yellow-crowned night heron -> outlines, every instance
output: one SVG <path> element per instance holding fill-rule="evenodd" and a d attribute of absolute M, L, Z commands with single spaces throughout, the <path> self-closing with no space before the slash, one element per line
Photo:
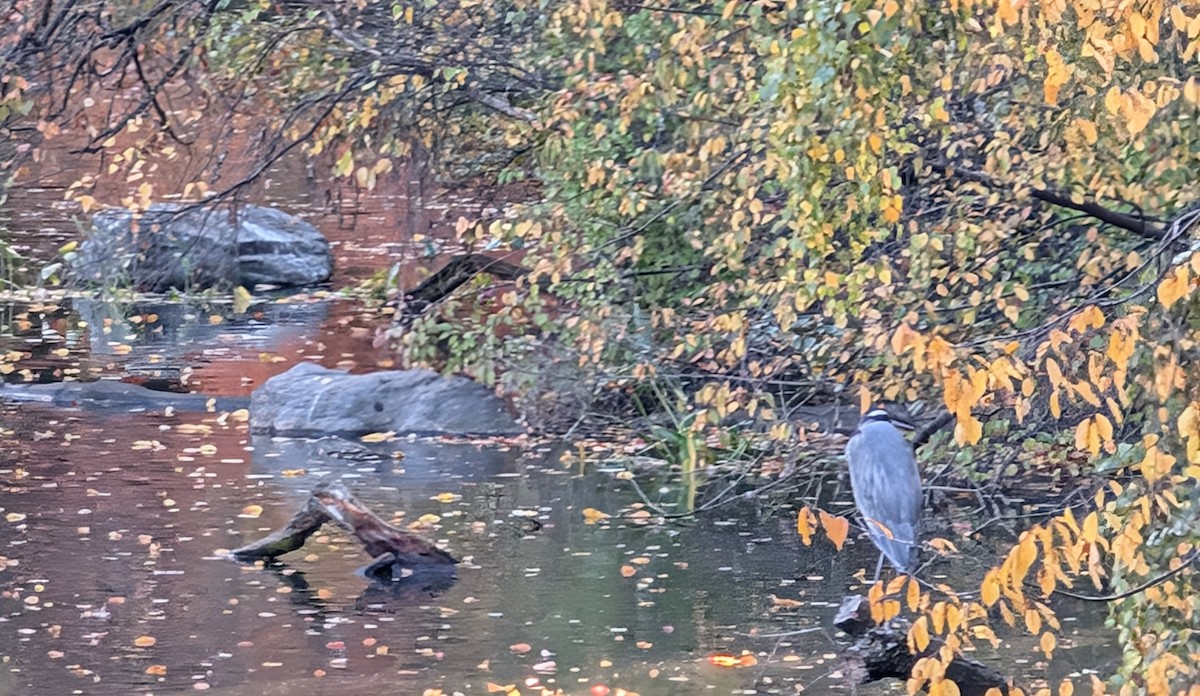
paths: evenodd
<path fill-rule="evenodd" d="M 924 503 L 920 478 L 912 447 L 896 426 L 912 429 L 910 424 L 894 420 L 884 408 L 874 408 L 863 416 L 846 449 L 854 500 L 871 539 L 881 552 L 875 575 L 876 581 L 880 575 L 884 555 L 899 572 L 909 573 L 915 565 L 919 541 L 920 515 Z"/>

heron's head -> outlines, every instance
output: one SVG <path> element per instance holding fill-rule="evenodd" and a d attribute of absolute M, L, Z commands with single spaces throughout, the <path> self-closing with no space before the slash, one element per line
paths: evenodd
<path fill-rule="evenodd" d="M 875 422 L 891 423 L 895 428 L 911 431 L 916 430 L 916 426 L 908 412 L 900 404 L 876 404 L 860 418 L 860 425 Z"/>

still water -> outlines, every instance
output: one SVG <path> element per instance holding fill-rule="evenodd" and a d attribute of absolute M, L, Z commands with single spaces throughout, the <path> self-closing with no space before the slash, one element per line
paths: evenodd
<path fill-rule="evenodd" d="M 0 548 L 6 567 L 0 574 L 0 692 L 15 694 L 166 692 L 199 688 L 221 693 L 321 693 L 334 689 L 484 693 L 487 683 L 524 687 L 535 682 L 573 694 L 600 683 L 648 694 L 737 693 L 746 688 L 782 694 L 827 672 L 835 645 L 819 632 L 781 642 L 744 635 L 790 631 L 827 621 L 846 586 L 833 578 L 852 572 L 854 557 L 800 547 L 789 521 L 757 518 L 751 510 L 730 511 L 689 526 L 640 525 L 615 519 L 588 525 L 585 507 L 618 514 L 636 500 L 611 471 L 562 463 L 554 445 L 481 445 L 423 440 L 367 446 L 338 440 L 298 441 L 249 436 L 244 424 L 216 414 L 181 416 L 70 413 L 27 406 L 6 410 Z M 393 594 L 373 587 L 354 572 L 369 560 L 353 540 L 331 526 L 273 568 L 237 564 L 221 554 L 286 523 L 317 479 L 337 475 L 375 510 L 444 543 L 461 561 L 456 582 L 422 581 Z M 708 653 L 754 651 L 761 664 L 737 671 L 709 666 Z M 773 612 L 771 594 L 802 601 L 801 607 Z"/>

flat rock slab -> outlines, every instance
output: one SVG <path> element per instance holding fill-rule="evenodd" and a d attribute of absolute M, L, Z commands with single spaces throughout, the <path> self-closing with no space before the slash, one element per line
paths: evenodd
<path fill-rule="evenodd" d="M 504 402 L 484 387 L 464 377 L 446 377 L 427 370 L 391 370 L 357 375 L 304 362 L 266 382 L 251 395 L 251 432 L 300 437 L 328 435 L 358 436 L 378 432 L 427 435 L 514 435 L 525 432 L 507 411 Z"/>
<path fill-rule="evenodd" d="M 247 399 L 234 397 L 211 397 L 200 394 L 185 394 L 152 390 L 136 384 L 107 380 L 85 382 L 78 381 L 32 384 L 10 384 L 0 385 L 0 402 L 40 404 L 48 406 L 112 412 L 132 412 L 161 411 L 169 407 L 182 412 L 229 411 L 247 407 Z"/>

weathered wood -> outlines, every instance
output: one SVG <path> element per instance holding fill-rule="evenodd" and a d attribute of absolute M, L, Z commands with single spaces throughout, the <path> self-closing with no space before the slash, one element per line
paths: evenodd
<path fill-rule="evenodd" d="M 333 521 L 349 529 L 375 561 L 368 568 L 368 575 L 374 579 L 399 580 L 408 576 L 403 569 L 430 565 L 444 566 L 456 564 L 456 559 L 430 542 L 408 531 L 392 526 L 368 509 L 340 483 L 324 482 L 314 488 L 304 507 L 296 513 L 285 527 L 260 540 L 232 551 L 231 555 L 238 560 L 249 561 L 260 559 L 271 559 L 297 549 L 327 521 Z"/>
<path fill-rule="evenodd" d="M 366 552 L 373 558 L 377 559 L 387 554 L 393 554 L 395 563 L 401 566 L 457 563 L 456 559 L 430 542 L 408 531 L 390 525 L 363 505 L 340 483 L 324 483 L 313 489 L 312 496 L 321 503 L 326 513 L 336 521 L 350 529 L 363 545 Z"/>
<path fill-rule="evenodd" d="M 844 597 L 834 624 L 856 640 L 842 652 L 839 668 L 843 678 L 852 684 L 864 684 L 888 678 L 907 680 L 911 675 L 913 667 L 920 658 L 936 654 L 944 644 L 940 641 L 933 639 L 924 651 L 914 654 L 909 651 L 907 637 L 911 622 L 900 617 L 877 627 L 862 620 L 862 610 L 870 604 L 861 596 Z M 994 688 L 1007 696 L 1010 684 L 1002 675 L 979 662 L 960 655 L 947 667 L 946 676 L 955 682 L 963 696 L 985 696 L 988 690 Z"/>
<path fill-rule="evenodd" d="M 251 561 L 262 558 L 271 559 L 297 549 L 326 522 L 331 520 L 324 507 L 315 497 L 310 496 L 301 510 L 297 512 L 285 527 L 272 533 L 260 540 L 232 551 L 231 555 L 238 560 Z"/>

